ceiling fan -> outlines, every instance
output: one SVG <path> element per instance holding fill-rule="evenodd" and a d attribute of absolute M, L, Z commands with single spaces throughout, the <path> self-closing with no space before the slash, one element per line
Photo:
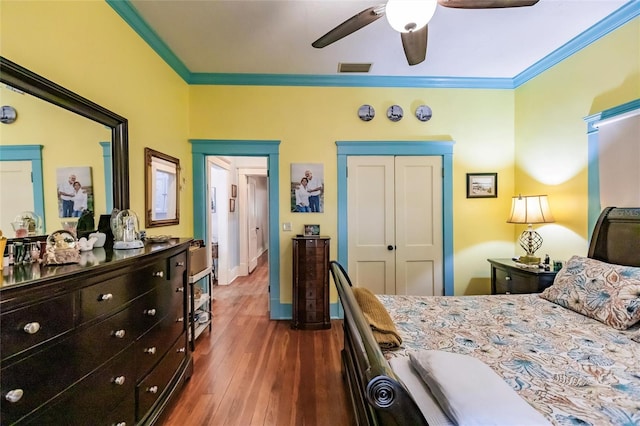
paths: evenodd
<path fill-rule="evenodd" d="M 390 25 L 401 34 L 401 38 L 406 57 L 409 65 L 415 65 L 424 61 L 426 56 L 428 32 L 427 23 L 433 17 L 437 5 L 451 8 L 470 9 L 480 9 L 503 8 L 530 6 L 535 4 L 540 0 L 388 0 L 386 4 L 369 7 L 340 24 L 312 43 L 314 48 L 323 48 L 368 25 L 386 15 Z"/>

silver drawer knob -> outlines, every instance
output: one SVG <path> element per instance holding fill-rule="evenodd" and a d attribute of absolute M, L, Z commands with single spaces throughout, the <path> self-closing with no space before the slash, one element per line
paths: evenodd
<path fill-rule="evenodd" d="M 109 293 L 105 294 L 100 295 L 98 300 L 101 301 L 107 301 L 113 299 L 113 294 Z"/>
<path fill-rule="evenodd" d="M 179 353 L 183 353 L 186 352 L 186 348 L 184 347 L 182 347 L 176 350 L 178 351 L 175 352 Z"/>
<path fill-rule="evenodd" d="M 126 422 L 119 422 L 114 425 L 116 426 L 126 426 Z"/>
<path fill-rule="evenodd" d="M 176 266 L 180 267 L 185 266 L 185 263 L 182 261 L 180 261 L 176 263 Z"/>
<path fill-rule="evenodd" d="M 155 277 L 162 277 L 164 276 L 164 272 L 162 271 L 158 271 L 151 274 Z"/>
<path fill-rule="evenodd" d="M 124 338 L 126 334 L 126 331 L 122 329 L 121 329 L 114 332 L 114 336 L 118 338 Z"/>
<path fill-rule="evenodd" d="M 125 376 L 117 376 L 113 381 L 115 384 L 120 385 L 124 385 L 125 381 Z"/>
<path fill-rule="evenodd" d="M 5 397 L 6 400 L 12 403 L 16 403 L 17 402 L 22 398 L 23 394 L 24 393 L 22 389 L 15 389 L 8 392 Z"/>
<path fill-rule="evenodd" d="M 155 316 L 156 314 L 156 309 L 149 309 L 144 311 L 144 314 L 148 316 Z"/>
<path fill-rule="evenodd" d="M 148 354 L 153 355 L 156 353 L 156 347 L 152 347 L 144 349 L 144 352 Z"/>
<path fill-rule="evenodd" d="M 182 317 L 180 317 L 176 319 L 176 322 L 183 322 L 184 320 L 184 318 Z"/>
<path fill-rule="evenodd" d="M 158 386 L 152 386 L 148 388 L 147 387 L 147 392 L 155 394 L 158 392 Z"/>
<path fill-rule="evenodd" d="M 26 333 L 30 334 L 34 334 L 38 332 L 40 329 L 40 324 L 37 322 L 32 322 L 26 324 L 23 329 Z"/>
<path fill-rule="evenodd" d="M 176 287 L 176 292 L 183 292 L 184 290 L 184 288 L 182 287 L 178 287 L 177 289 Z"/>
<path fill-rule="evenodd" d="M 510 276 L 506 276 L 505 279 L 507 281 L 511 280 L 511 277 Z"/>

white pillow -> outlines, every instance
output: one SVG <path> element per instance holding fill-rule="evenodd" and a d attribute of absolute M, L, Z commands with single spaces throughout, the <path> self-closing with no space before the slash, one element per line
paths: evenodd
<path fill-rule="evenodd" d="M 441 351 L 421 350 L 410 354 L 411 363 L 428 386 L 443 410 L 457 425 L 520 425 L 549 425 L 549 421 L 526 402 L 498 375 L 488 366 L 481 361 L 471 356 Z"/>

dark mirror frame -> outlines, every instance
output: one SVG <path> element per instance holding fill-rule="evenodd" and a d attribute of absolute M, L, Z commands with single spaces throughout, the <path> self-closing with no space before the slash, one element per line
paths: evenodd
<path fill-rule="evenodd" d="M 0 55 L 0 82 L 87 118 L 111 128 L 113 201 L 113 207 L 120 210 L 129 209 L 129 173 L 128 140 L 128 120 L 75 93 L 70 91 L 59 85 L 5 58 Z"/>

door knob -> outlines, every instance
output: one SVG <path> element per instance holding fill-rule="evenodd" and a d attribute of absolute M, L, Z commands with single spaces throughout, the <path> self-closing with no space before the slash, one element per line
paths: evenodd
<path fill-rule="evenodd" d="M 388 244 L 387 249 L 390 251 L 394 250 L 394 246 L 393 245 L 389 245 Z"/>

